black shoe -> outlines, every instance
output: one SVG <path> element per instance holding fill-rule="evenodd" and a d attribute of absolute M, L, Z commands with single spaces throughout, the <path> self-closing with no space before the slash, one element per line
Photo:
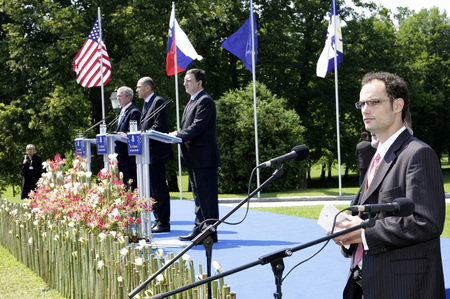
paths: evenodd
<path fill-rule="evenodd" d="M 201 232 L 199 229 L 195 228 L 194 229 L 189 235 L 183 235 L 179 237 L 179 240 L 184 241 L 191 241 L 201 233 Z M 217 232 L 210 234 L 211 238 L 212 236 L 213 243 L 217 243 L 218 241 Z"/>
<path fill-rule="evenodd" d="M 158 221 L 156 220 L 152 223 L 151 228 L 151 229 L 155 228 L 158 224 Z"/>
<path fill-rule="evenodd" d="M 160 225 L 159 224 L 157 225 L 153 228 L 151 230 L 152 233 L 157 233 L 170 232 L 170 226 L 171 225 L 167 226 Z"/>
<path fill-rule="evenodd" d="M 218 241 L 218 239 L 217 232 L 212 234 L 211 235 L 213 242 L 213 243 L 217 243 Z"/>
<path fill-rule="evenodd" d="M 191 233 L 187 235 L 185 235 L 179 236 L 179 240 L 184 241 L 191 241 L 201 232 L 196 226 Z"/>

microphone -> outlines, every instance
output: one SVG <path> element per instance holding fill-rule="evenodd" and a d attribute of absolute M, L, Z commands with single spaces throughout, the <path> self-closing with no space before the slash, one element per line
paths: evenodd
<path fill-rule="evenodd" d="M 272 159 L 257 166 L 257 168 L 263 168 L 274 165 L 286 162 L 287 161 L 294 159 L 297 161 L 301 161 L 307 158 L 309 154 L 309 148 L 304 145 L 298 145 L 293 148 L 291 152 L 282 156 Z"/>
<path fill-rule="evenodd" d="M 392 212 L 395 216 L 404 217 L 411 215 L 415 210 L 415 204 L 411 199 L 407 198 L 397 198 L 391 203 L 384 204 L 362 205 L 356 205 L 348 207 L 347 210 L 355 212 L 366 212 L 375 213 L 388 212 Z"/>
<path fill-rule="evenodd" d="M 107 128 L 109 128 L 110 133 L 111 131 L 112 126 L 116 124 L 120 116 L 120 114 L 118 115 L 108 124 L 107 123 Z"/>
<path fill-rule="evenodd" d="M 83 135 L 84 136 L 86 136 L 86 133 L 97 126 L 104 121 L 110 118 L 111 116 L 109 115 L 107 116 L 103 119 L 99 121 L 99 122 L 95 124 L 84 132 Z"/>
<path fill-rule="evenodd" d="M 157 109 L 156 109 L 150 114 L 146 117 L 140 121 L 140 124 L 147 122 L 149 120 L 159 113 L 162 110 L 173 100 L 171 99 L 164 101 Z"/>

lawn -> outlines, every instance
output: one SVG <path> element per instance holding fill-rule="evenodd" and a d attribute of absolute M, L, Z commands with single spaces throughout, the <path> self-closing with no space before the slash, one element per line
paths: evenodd
<path fill-rule="evenodd" d="M 268 207 L 252 208 L 255 210 L 281 214 L 294 216 L 314 219 L 318 219 L 318 217 L 323 206 L 319 205 L 313 206 L 305 206 L 283 207 Z M 446 218 L 443 232 L 441 236 L 445 238 L 450 238 L 450 204 L 446 204 Z M 335 205 L 340 211 L 348 206 L 342 205 Z"/>
<path fill-rule="evenodd" d="M 12 255 L 4 247 L 0 246 L 0 297 L 5 299 L 10 298 L 33 299 L 37 298 L 54 299 L 64 298 L 57 292 L 46 285 L 44 281 L 23 264 L 21 263 Z"/>

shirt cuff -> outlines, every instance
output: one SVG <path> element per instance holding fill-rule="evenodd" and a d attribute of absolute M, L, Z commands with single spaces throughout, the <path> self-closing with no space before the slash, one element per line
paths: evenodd
<path fill-rule="evenodd" d="M 363 245 L 363 247 L 365 251 L 368 250 L 369 250 L 369 249 L 365 236 L 365 231 L 363 228 L 361 232 L 361 237 Z"/>

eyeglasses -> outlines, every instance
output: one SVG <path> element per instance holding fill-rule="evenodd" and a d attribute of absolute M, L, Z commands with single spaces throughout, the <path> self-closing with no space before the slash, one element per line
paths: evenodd
<path fill-rule="evenodd" d="M 385 99 L 381 100 L 376 100 L 360 101 L 355 103 L 355 107 L 358 109 L 363 109 L 366 104 L 370 107 L 374 107 L 372 108 L 378 107 L 381 102 L 386 101 L 392 101 L 395 99 Z"/>

